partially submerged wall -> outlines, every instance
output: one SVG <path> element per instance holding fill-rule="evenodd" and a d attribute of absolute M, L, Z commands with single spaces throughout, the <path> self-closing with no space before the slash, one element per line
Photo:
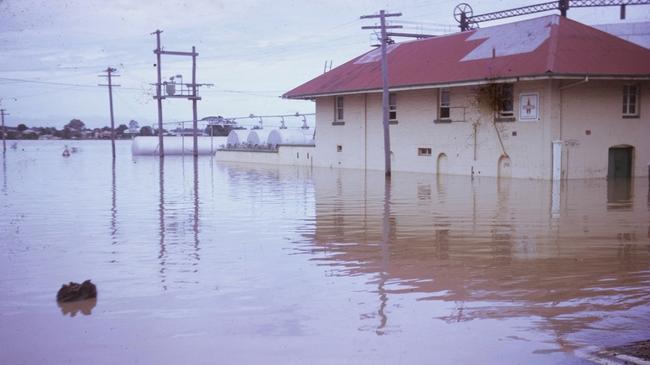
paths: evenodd
<path fill-rule="evenodd" d="M 493 113 L 480 106 L 475 87 L 451 88 L 451 120 L 441 120 L 438 114 L 438 89 L 405 91 L 397 93 L 397 121 L 390 125 L 391 157 L 393 171 L 402 171 L 464 175 L 499 176 L 499 165 L 512 177 L 550 178 L 551 144 L 543 141 L 550 138 L 551 125 L 555 122 L 546 110 L 541 110 L 537 119 L 528 121 L 494 122 Z M 361 95 L 345 95 L 344 123 L 333 123 L 334 97 L 316 99 L 317 147 L 315 166 L 384 170 L 384 148 L 380 93 Z M 549 81 L 518 83 L 514 89 L 514 109 L 516 114 L 519 106 L 518 95 L 524 93 L 535 93 L 539 98 L 538 108 L 548 102 Z"/>
<path fill-rule="evenodd" d="M 623 81 L 585 81 L 577 78 L 572 80 L 551 80 L 519 82 L 514 84 L 513 103 L 514 118 L 504 119 L 495 122 L 494 112 L 484 105 L 477 87 L 450 88 L 451 120 L 440 120 L 438 106 L 438 89 L 403 91 L 397 92 L 397 120 L 390 125 L 391 161 L 393 171 L 401 171 L 482 176 L 551 179 L 553 166 L 553 141 L 561 141 L 562 151 L 561 161 L 563 178 L 583 178 L 606 177 L 608 172 L 608 152 L 610 147 L 621 146 L 633 147 L 632 176 L 647 176 L 650 162 L 650 103 L 648 83 L 636 83 L 640 88 L 639 118 L 622 117 Z M 384 170 L 384 147 L 381 108 L 381 93 L 344 95 L 344 120 L 334 120 L 334 97 L 316 98 L 316 120 L 317 130 L 315 166 Z M 521 118 L 520 111 L 528 107 L 537 111 L 537 118 Z M 523 102 L 529 94 L 536 101 L 526 106 Z"/>
<path fill-rule="evenodd" d="M 266 164 L 285 165 L 308 166 L 313 166 L 313 164 L 315 146 L 299 146 L 281 145 L 274 149 L 263 150 L 245 149 L 236 150 L 220 149 L 215 155 L 215 159 L 218 161 L 238 162 L 245 163 Z"/>

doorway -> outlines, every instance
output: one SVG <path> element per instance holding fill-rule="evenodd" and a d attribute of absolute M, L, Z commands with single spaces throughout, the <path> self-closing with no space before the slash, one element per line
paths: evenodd
<path fill-rule="evenodd" d="M 618 146 L 609 148 L 608 163 L 608 178 L 630 178 L 632 175 L 632 171 L 633 147 L 629 146 Z"/>
<path fill-rule="evenodd" d="M 448 173 L 447 159 L 447 155 L 444 153 L 440 153 L 438 156 L 437 160 L 436 173 L 437 175 L 446 174 Z"/>
<path fill-rule="evenodd" d="M 512 163 L 510 158 L 506 155 L 503 155 L 499 158 L 498 162 L 498 166 L 497 177 L 500 178 L 510 178 L 512 175 L 512 169 L 511 167 Z"/>

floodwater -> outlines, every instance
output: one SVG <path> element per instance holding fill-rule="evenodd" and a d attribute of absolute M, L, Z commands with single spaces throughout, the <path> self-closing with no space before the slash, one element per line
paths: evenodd
<path fill-rule="evenodd" d="M 479 179 L 396 173 L 387 185 L 381 172 L 218 163 L 208 157 L 167 157 L 162 164 L 156 157 L 131 157 L 129 141 L 118 142 L 118 159 L 112 163 L 109 141 L 72 142 L 81 150 L 68 158 L 61 157 L 63 141 L 20 141 L 16 150 L 7 150 L 0 171 L 0 364 L 182 364 L 431 364 L 581 364 L 593 347 L 606 347 L 650 338 L 650 203 L 648 178 L 627 181 L 585 180 L 554 184 L 540 181 Z M 98 299 L 76 305 L 57 305 L 55 295 L 62 283 L 89 279 L 98 285 Z"/>

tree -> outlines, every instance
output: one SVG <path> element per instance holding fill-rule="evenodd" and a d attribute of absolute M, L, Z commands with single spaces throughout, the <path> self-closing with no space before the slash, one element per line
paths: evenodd
<path fill-rule="evenodd" d="M 17 125 L 17 130 L 22 133 L 23 132 L 29 128 L 24 124 L 22 124 L 22 123 Z"/>
<path fill-rule="evenodd" d="M 137 121 L 133 120 L 132 119 L 129 123 L 129 129 L 132 131 L 137 131 L 139 128 L 139 123 Z"/>
<path fill-rule="evenodd" d="M 144 126 L 140 129 L 140 133 L 138 133 L 142 136 L 153 136 L 153 131 L 151 127 L 149 126 Z"/>
<path fill-rule="evenodd" d="M 116 129 L 116 134 L 118 135 L 122 135 L 128 128 L 125 124 L 120 124 Z"/>
<path fill-rule="evenodd" d="M 69 123 L 64 126 L 64 128 L 79 131 L 83 130 L 85 127 L 85 123 L 82 121 L 78 119 L 72 119 Z"/>

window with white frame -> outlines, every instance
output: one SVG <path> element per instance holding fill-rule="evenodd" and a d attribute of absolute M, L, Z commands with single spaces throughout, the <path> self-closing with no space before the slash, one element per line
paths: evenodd
<path fill-rule="evenodd" d="M 639 116 L 639 85 L 623 85 L 623 108 L 622 113 L 624 117 L 635 117 Z"/>
<path fill-rule="evenodd" d="M 499 90 L 499 117 L 506 118 L 510 118 L 514 117 L 514 99 L 513 84 L 501 84 Z"/>
<path fill-rule="evenodd" d="M 344 97 L 342 96 L 337 96 L 335 99 L 335 121 L 343 121 L 344 119 Z"/>
<path fill-rule="evenodd" d="M 439 91 L 438 104 L 439 108 L 438 119 L 443 120 L 450 119 L 450 89 L 440 89 Z"/>
<path fill-rule="evenodd" d="M 389 96 L 389 121 L 397 121 L 397 98 L 395 93 L 390 93 Z"/>

